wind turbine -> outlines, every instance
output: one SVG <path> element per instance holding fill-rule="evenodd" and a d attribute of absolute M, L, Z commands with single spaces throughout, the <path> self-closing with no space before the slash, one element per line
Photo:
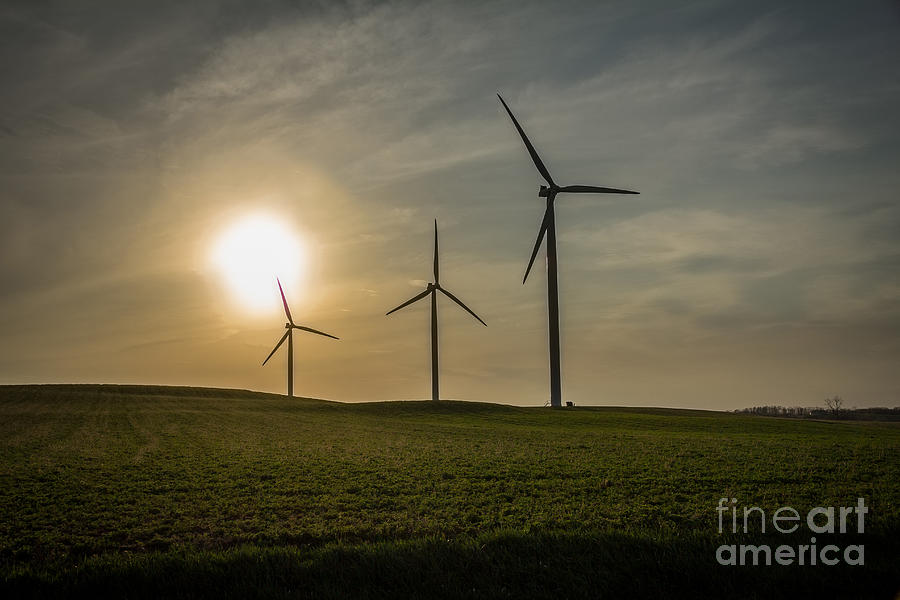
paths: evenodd
<path fill-rule="evenodd" d="M 552 407 L 562 407 L 559 329 L 559 318 L 556 241 L 554 203 L 558 193 L 566 193 L 639 194 L 639 192 L 614 188 L 580 185 L 560 186 L 556 184 L 534 147 L 503 98 L 498 94 L 499 99 L 512 121 L 531 157 L 536 168 L 548 185 L 541 185 L 537 196 L 546 198 L 546 207 L 543 219 L 523 281 L 525 283 L 545 234 L 547 238 L 547 259 L 550 373 L 550 403 Z"/>
<path fill-rule="evenodd" d="M 293 320 L 279 279 L 276 279 L 278 285 L 286 316 L 288 321 L 285 325 L 286 331 L 262 364 L 265 365 L 283 343 L 288 340 L 288 355 L 287 359 L 288 363 L 287 376 L 287 394 L 289 398 L 293 396 L 293 344 L 292 333 L 294 329 L 302 330 L 338 340 L 338 337 L 308 327 L 296 325 Z"/>
<path fill-rule="evenodd" d="M 437 222 L 435 218 L 434 227 L 434 257 L 433 262 L 434 282 L 428 284 L 424 291 L 386 313 L 387 316 L 431 294 L 431 346 L 432 368 L 432 401 L 439 401 L 438 321 L 437 316 L 437 291 L 441 292 L 465 310 L 481 323 L 486 326 L 485 322 L 454 295 L 439 284 L 439 263 Z"/>

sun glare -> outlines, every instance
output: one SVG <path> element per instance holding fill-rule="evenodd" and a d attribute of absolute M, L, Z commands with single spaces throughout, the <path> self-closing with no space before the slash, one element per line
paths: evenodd
<path fill-rule="evenodd" d="M 212 262 L 223 276 L 226 284 L 236 299 L 246 308 L 258 312 L 280 305 L 275 277 L 280 278 L 287 294 L 294 300 L 300 291 L 298 287 L 305 264 L 304 250 L 296 234 L 274 217 L 258 215 L 242 218 L 226 229 L 218 238 L 212 251 Z"/>

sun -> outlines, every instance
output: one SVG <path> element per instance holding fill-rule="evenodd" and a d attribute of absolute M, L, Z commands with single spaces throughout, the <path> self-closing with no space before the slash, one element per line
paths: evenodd
<path fill-rule="evenodd" d="M 269 215 L 255 215 L 241 218 L 225 229 L 215 242 L 211 255 L 212 263 L 221 274 L 227 287 L 241 305 L 255 312 L 260 312 L 280 304 L 275 278 L 279 277 L 287 292 L 295 299 L 305 266 L 305 252 L 298 235 L 281 221 Z"/>

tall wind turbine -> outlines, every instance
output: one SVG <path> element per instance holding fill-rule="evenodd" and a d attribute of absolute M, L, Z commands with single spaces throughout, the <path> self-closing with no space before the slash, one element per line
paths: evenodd
<path fill-rule="evenodd" d="M 288 321 L 285 325 L 286 331 L 271 352 L 261 364 L 265 365 L 283 343 L 288 340 L 288 354 L 287 359 L 288 363 L 287 376 L 287 394 L 289 398 L 293 396 L 293 344 L 292 333 L 294 329 L 297 329 L 313 333 L 334 339 L 340 339 L 335 336 L 308 327 L 296 325 L 293 321 L 279 278 L 277 281 L 286 316 Z"/>
<path fill-rule="evenodd" d="M 537 196 L 546 198 L 546 207 L 543 219 L 523 281 L 525 283 L 545 234 L 547 238 L 548 310 L 549 314 L 550 394 L 551 407 L 562 407 L 560 354 L 556 240 L 554 204 L 557 194 L 564 193 L 639 194 L 639 192 L 614 188 L 580 185 L 560 186 L 556 184 L 534 147 L 503 98 L 498 94 L 499 98 L 525 145 L 538 171 L 548 185 L 541 185 Z"/>
<path fill-rule="evenodd" d="M 435 219 L 434 228 L 434 282 L 428 284 L 424 291 L 386 313 L 388 315 L 409 305 L 429 295 L 431 296 L 431 346 L 432 368 L 432 401 L 439 401 L 439 374 L 438 341 L 437 294 L 438 290 L 465 310 L 481 323 L 486 326 L 485 322 L 454 295 L 439 284 L 439 265 L 438 242 L 437 223 Z"/>

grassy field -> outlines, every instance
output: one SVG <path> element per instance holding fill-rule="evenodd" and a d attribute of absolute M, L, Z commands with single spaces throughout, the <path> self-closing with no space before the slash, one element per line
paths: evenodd
<path fill-rule="evenodd" d="M 0 578 L 7 597 L 111 593 L 120 597 L 544 597 L 549 598 L 650 597 L 894 597 L 900 587 L 900 428 L 897 424 L 817 422 L 694 411 L 611 408 L 554 410 L 456 402 L 342 404 L 231 390 L 118 386 L 0 386 Z M 720 497 L 737 497 L 739 506 L 794 507 L 803 514 L 814 506 L 853 506 L 861 496 L 870 508 L 864 534 L 818 535 L 818 544 L 865 544 L 865 566 L 719 566 L 715 557 L 720 544 L 808 544 L 811 533 L 804 527 L 795 535 L 761 534 L 719 535 L 716 507 Z"/>

